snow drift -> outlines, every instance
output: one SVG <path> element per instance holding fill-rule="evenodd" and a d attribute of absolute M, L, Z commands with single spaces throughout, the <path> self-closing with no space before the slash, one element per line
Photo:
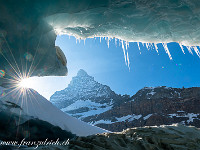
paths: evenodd
<path fill-rule="evenodd" d="M 15 91 L 11 92 L 11 91 L 4 88 L 0 87 L 0 91 L 3 91 L 7 93 L 6 95 L 0 97 L 0 101 L 1 103 L 0 107 L 4 109 L 8 109 L 3 104 L 9 105 L 16 104 L 17 107 L 10 108 L 10 110 L 13 114 L 17 114 L 21 116 L 27 116 L 25 117 L 20 118 L 25 121 L 31 118 L 36 118 L 50 123 L 55 126 L 58 126 L 64 130 L 71 132 L 76 135 L 79 136 L 86 136 L 99 133 L 107 132 L 107 131 L 97 127 L 93 126 L 90 125 L 84 122 L 78 120 L 68 115 L 61 111 L 50 103 L 50 102 L 33 90 L 30 90 L 27 95 L 19 95 L 19 91 Z M 22 123 L 24 122 L 19 122 Z"/>

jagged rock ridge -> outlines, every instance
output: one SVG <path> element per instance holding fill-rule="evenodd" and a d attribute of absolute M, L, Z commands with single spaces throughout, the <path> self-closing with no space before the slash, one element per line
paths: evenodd
<path fill-rule="evenodd" d="M 132 96 L 132 100 L 126 103 L 124 103 L 112 109 L 100 114 L 93 117 L 88 117 L 84 119 L 84 121 L 112 131 L 121 131 L 126 128 L 135 127 L 147 126 L 168 124 L 169 125 L 173 123 L 180 123 L 186 125 L 190 125 L 200 127 L 200 87 L 184 88 L 170 88 L 162 86 L 164 87 L 148 88 L 146 87 L 140 90 L 134 95 Z"/>

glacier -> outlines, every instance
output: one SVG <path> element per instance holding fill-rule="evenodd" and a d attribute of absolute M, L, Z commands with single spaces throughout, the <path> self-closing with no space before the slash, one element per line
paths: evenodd
<path fill-rule="evenodd" d="M 123 50 L 126 65 L 129 66 L 130 64 L 127 48 L 130 42 L 136 42 L 140 50 L 140 42 L 149 50 L 152 46 L 158 53 L 158 48 L 157 44 L 161 43 L 171 61 L 172 59 L 169 48 L 166 43 L 175 42 L 179 43 L 181 49 L 184 54 L 184 49 L 188 49 L 188 50 L 192 55 L 194 51 L 200 58 L 199 47 L 199 40 L 198 42 L 199 34 L 199 29 L 198 25 L 199 21 L 199 6 L 198 1 L 194 1 L 190 2 L 183 0 L 174 1 L 154 0 L 153 1 L 143 0 L 144 1 L 139 0 L 131 1 L 133 0 L 121 1 L 123 0 L 115 1 L 113 0 L 109 1 L 103 1 L 105 6 L 101 6 L 98 1 L 95 2 L 95 6 L 88 9 L 81 2 L 81 6 L 85 8 L 75 13 L 68 12 L 57 14 L 52 15 L 45 18 L 48 23 L 52 26 L 57 34 L 65 34 L 73 36 L 80 40 L 81 39 L 92 38 L 97 37 L 102 38 L 107 40 L 108 48 L 110 39 L 114 39 L 119 42 L 120 42 Z M 185 48 L 182 46 L 186 46 Z"/>

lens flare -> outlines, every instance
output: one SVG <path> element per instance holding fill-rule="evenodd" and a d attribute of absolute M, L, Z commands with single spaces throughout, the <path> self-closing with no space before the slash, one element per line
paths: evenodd
<path fill-rule="evenodd" d="M 6 94 L 5 91 L 0 89 L 0 97 L 6 96 L 4 95 Z"/>
<path fill-rule="evenodd" d="M 26 78 L 22 78 L 19 82 L 18 86 L 21 88 L 31 88 L 33 84 L 33 80 L 30 80 L 32 79 L 28 77 Z"/>
<path fill-rule="evenodd" d="M 32 61 L 33 57 L 30 53 L 26 52 L 24 55 L 25 59 L 29 61 Z"/>
<path fill-rule="evenodd" d="M 0 76 L 1 78 L 5 76 L 5 71 L 4 70 L 0 70 Z"/>

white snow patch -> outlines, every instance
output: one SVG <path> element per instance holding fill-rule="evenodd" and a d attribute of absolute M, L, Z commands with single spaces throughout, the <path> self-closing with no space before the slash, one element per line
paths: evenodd
<path fill-rule="evenodd" d="M 149 93 L 147 93 L 153 96 L 156 92 L 152 91 Z"/>
<path fill-rule="evenodd" d="M 127 120 L 131 118 L 132 116 L 133 115 L 128 115 L 126 116 L 121 117 L 119 118 L 115 118 L 118 120 L 115 122 L 122 122 Z"/>
<path fill-rule="evenodd" d="M 93 102 L 90 100 L 79 100 L 77 101 L 65 108 L 61 109 L 61 110 L 65 112 L 66 111 L 74 110 L 77 109 L 85 107 L 91 108 L 103 106 L 106 106 L 99 103 Z"/>
<path fill-rule="evenodd" d="M 92 125 L 101 124 L 111 124 L 116 122 L 111 122 L 111 120 L 99 120 L 93 123 L 89 123 Z"/>
<path fill-rule="evenodd" d="M 86 112 L 78 113 L 74 114 L 77 116 L 82 116 L 77 119 L 82 119 L 86 117 L 91 116 L 105 112 L 111 109 L 113 107 L 111 106 L 107 106 L 109 107 L 101 108 L 96 108 L 96 110 L 91 110 Z"/>
<path fill-rule="evenodd" d="M 200 114 L 188 113 L 186 114 L 181 115 L 179 114 L 169 114 L 169 115 L 171 118 L 176 117 L 185 117 L 189 118 L 187 121 L 187 123 L 193 122 L 194 119 L 196 119 L 200 120 L 196 117 Z"/>
<path fill-rule="evenodd" d="M 131 118 L 128 119 L 129 123 L 131 121 L 140 119 L 142 116 L 143 115 L 137 115 L 133 114 Z"/>
<path fill-rule="evenodd" d="M 148 115 L 142 118 L 145 120 L 146 120 L 152 116 L 152 114 L 148 114 Z"/>
<path fill-rule="evenodd" d="M 100 103 L 93 102 L 90 100 L 79 100 L 77 101 L 65 108 L 61 109 L 64 112 L 71 111 L 69 110 L 74 110 L 86 107 L 89 108 L 89 111 L 85 112 L 78 113 L 72 114 L 69 115 L 76 116 L 81 116 L 77 118 L 80 119 L 82 119 L 86 117 L 96 115 L 102 113 L 111 109 L 112 107 L 112 106 L 104 104 L 100 104 Z M 112 102 L 111 103 L 112 105 Z"/>
<path fill-rule="evenodd" d="M 118 122 L 122 122 L 126 121 L 130 122 L 131 121 L 140 119 L 142 116 L 143 115 L 139 115 L 131 114 L 133 115 L 129 115 L 118 118 L 116 117 L 115 119 L 118 121 L 113 121 L 113 122 L 110 120 L 99 120 L 93 123 L 90 124 L 95 125 L 101 123 L 110 124 Z"/>
<path fill-rule="evenodd" d="M 182 113 L 186 111 L 179 110 L 181 111 L 176 111 Z"/>
<path fill-rule="evenodd" d="M 132 114 L 133 115 L 129 115 L 118 118 L 115 118 L 118 120 L 116 122 L 131 121 L 132 121 L 136 119 L 138 119 L 142 117 L 142 115 L 138 115 Z"/>
<path fill-rule="evenodd" d="M 194 119 L 197 118 L 197 117 L 199 114 L 188 113 L 187 115 L 189 118 L 187 121 L 187 123 L 193 122 Z"/>

